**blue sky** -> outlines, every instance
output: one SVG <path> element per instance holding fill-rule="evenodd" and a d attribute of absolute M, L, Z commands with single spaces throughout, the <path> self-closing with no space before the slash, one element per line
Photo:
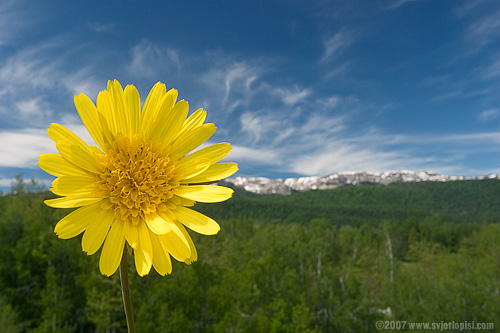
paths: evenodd
<path fill-rule="evenodd" d="M 219 127 L 210 142 L 230 141 L 234 148 L 228 159 L 240 163 L 239 176 L 265 176 L 270 178 L 328 174 L 343 171 L 427 170 L 443 174 L 477 176 L 500 172 L 500 1 L 399 0 L 359 1 L 104 1 L 3 1 L 0 5 L 0 186 L 7 189 L 16 174 L 47 181 L 52 178 L 36 167 L 38 155 L 56 150 L 45 131 L 53 121 L 61 123 L 91 142 L 79 119 L 73 103 L 73 95 L 83 92 L 94 101 L 109 79 L 117 79 L 124 85 L 133 84 L 139 89 L 143 101 L 154 83 L 161 81 L 179 90 L 179 98 L 189 101 L 191 112 L 201 107 L 208 111 L 208 120 Z"/>

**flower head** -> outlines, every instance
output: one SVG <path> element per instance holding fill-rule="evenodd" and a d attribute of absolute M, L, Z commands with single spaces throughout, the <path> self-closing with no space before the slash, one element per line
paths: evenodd
<path fill-rule="evenodd" d="M 95 253 L 102 247 L 99 266 L 102 274 L 110 276 L 117 270 L 126 244 L 133 250 L 136 269 L 140 276 L 147 275 L 153 266 L 160 275 L 170 274 L 172 268 L 170 256 L 181 262 L 190 263 L 198 259 L 194 244 L 185 227 L 201 234 L 209 235 L 216 234 L 220 229 L 219 225 L 212 219 L 187 207 L 193 206 L 197 202 L 220 202 L 232 197 L 233 189 L 208 184 L 234 174 L 238 170 L 237 163 L 217 163 L 230 153 L 230 143 L 218 143 L 188 154 L 207 140 L 217 130 L 213 123 L 204 124 L 206 113 L 202 108 L 188 116 L 188 103 L 183 100 L 176 102 L 177 92 L 174 88 L 167 92 L 165 85 L 159 82 L 151 89 L 142 109 L 138 91 L 132 84 L 123 89 L 117 80 L 108 82 L 107 89 L 98 94 L 96 106 L 84 93 L 75 97 L 75 106 L 86 128 L 99 147 L 87 144 L 67 128 L 55 123 L 47 130 L 50 138 L 55 141 L 59 154 L 47 153 L 40 156 L 38 164 L 42 169 L 58 178 L 53 181 L 51 191 L 63 197 L 44 201 L 48 206 L 59 208 L 78 208 L 60 220 L 55 227 L 55 232 L 61 239 L 73 238 L 83 232 L 82 248 L 89 256 Z"/>

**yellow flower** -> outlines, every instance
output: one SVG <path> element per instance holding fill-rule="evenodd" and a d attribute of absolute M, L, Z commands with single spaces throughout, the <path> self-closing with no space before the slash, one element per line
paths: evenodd
<path fill-rule="evenodd" d="M 63 197 L 44 201 L 48 206 L 59 208 L 78 208 L 60 220 L 55 227 L 55 232 L 61 239 L 73 238 L 83 232 L 82 249 L 89 255 L 95 254 L 103 244 L 99 264 L 102 274 L 111 276 L 119 266 L 126 243 L 133 249 L 136 269 L 140 276 L 147 275 L 153 266 L 160 275 L 170 274 L 172 269 L 170 255 L 177 260 L 188 264 L 198 259 L 194 244 L 185 227 L 201 234 L 209 235 L 216 234 L 221 228 L 213 219 L 186 207 L 194 206 L 195 202 L 219 202 L 229 199 L 233 192 L 230 188 L 206 184 L 228 177 L 238 170 L 237 163 L 217 163 L 230 153 L 230 143 L 215 144 L 186 155 L 207 140 L 217 130 L 213 123 L 204 124 L 206 112 L 201 108 L 188 117 L 188 103 L 183 100 L 176 102 L 177 92 L 174 88 L 167 92 L 165 85 L 159 82 L 151 89 L 142 109 L 138 90 L 131 84 L 123 90 L 119 81 L 108 81 L 107 90 L 101 91 L 97 98 L 97 108 L 85 94 L 75 95 L 75 106 L 86 128 L 99 147 L 87 144 L 67 128 L 55 123 L 47 130 L 50 138 L 55 141 L 59 154 L 47 153 L 40 156 L 38 164 L 45 171 L 57 177 L 53 182 L 51 192 Z"/>

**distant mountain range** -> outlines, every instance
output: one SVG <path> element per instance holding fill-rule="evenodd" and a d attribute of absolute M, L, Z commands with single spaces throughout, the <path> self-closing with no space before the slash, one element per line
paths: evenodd
<path fill-rule="evenodd" d="M 345 172 L 337 173 L 322 177 L 311 176 L 311 177 L 288 178 L 284 179 L 271 179 L 263 177 L 236 177 L 227 179 L 219 183 L 227 186 L 243 188 L 246 191 L 259 194 L 279 194 L 286 195 L 296 191 L 301 191 L 331 189 L 344 185 L 373 184 L 387 185 L 396 182 L 416 182 L 429 181 L 442 182 L 462 180 L 485 179 L 500 179 L 500 174 L 492 174 L 487 176 L 477 177 L 453 176 L 432 173 L 427 171 L 420 172 L 405 170 L 399 171 L 389 171 L 382 173 L 356 172 Z"/>

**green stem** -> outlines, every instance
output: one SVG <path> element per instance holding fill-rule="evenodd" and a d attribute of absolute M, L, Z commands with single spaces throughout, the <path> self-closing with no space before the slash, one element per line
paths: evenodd
<path fill-rule="evenodd" d="M 120 266 L 120 274 L 121 286 L 123 298 L 124 307 L 126 318 L 128 330 L 129 333 L 135 333 L 133 315 L 132 309 L 128 277 L 128 256 L 127 245 L 125 244 L 124 250 L 121 261 Z"/>

